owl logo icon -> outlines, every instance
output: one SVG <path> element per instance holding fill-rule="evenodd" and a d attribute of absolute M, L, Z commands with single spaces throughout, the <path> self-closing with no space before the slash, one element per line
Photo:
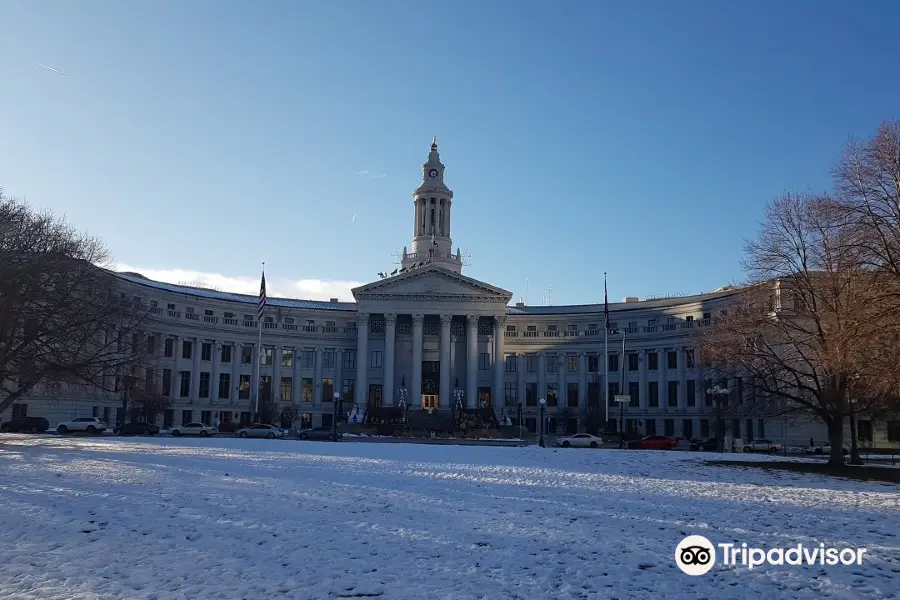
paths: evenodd
<path fill-rule="evenodd" d="M 715 547 L 707 538 L 697 535 L 692 535 L 685 538 L 675 547 L 675 563 L 686 575 L 697 576 L 705 574 L 711 570 L 715 564 Z"/>

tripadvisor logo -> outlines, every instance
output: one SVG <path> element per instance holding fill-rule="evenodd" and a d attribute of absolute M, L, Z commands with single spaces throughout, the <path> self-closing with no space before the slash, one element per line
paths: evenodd
<path fill-rule="evenodd" d="M 746 543 L 724 543 L 714 544 L 703 536 L 692 535 L 685 538 L 675 547 L 675 564 L 685 573 L 692 576 L 703 575 L 710 571 L 717 562 L 717 554 L 721 557 L 720 563 L 725 566 L 742 566 L 751 569 L 765 565 L 820 565 L 835 566 L 839 564 L 846 566 L 861 565 L 866 548 L 842 548 L 828 547 L 823 543 L 810 547 L 801 543 L 791 547 L 766 549 L 749 547 Z"/>

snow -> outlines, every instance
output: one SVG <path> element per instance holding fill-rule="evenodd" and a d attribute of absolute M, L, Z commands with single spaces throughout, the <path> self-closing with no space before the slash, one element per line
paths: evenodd
<path fill-rule="evenodd" d="M 703 454 L 680 452 L 310 442 L 273 440 L 19 436 L 0 437 L 0 529 L 0 599 L 130 599 L 274 598 L 311 599 L 375 597 L 387 599 L 455 598 L 516 599 L 635 598 L 895 598 L 900 571 L 900 492 L 896 485 L 859 482 L 813 475 L 705 465 Z M 691 578 L 674 567 L 674 547 L 689 534 L 766 548 L 822 542 L 869 548 L 862 566 L 715 567 L 709 574 Z"/>

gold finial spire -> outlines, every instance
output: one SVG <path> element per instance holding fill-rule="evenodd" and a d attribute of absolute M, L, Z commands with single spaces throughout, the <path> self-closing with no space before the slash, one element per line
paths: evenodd
<path fill-rule="evenodd" d="M 432 143 L 431 146 L 432 150 L 436 150 L 437 149 L 436 136 L 435 134 L 432 139 Z"/>

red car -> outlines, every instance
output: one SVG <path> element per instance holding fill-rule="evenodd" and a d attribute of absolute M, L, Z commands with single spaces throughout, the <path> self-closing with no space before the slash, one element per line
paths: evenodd
<path fill-rule="evenodd" d="M 628 443 L 628 449 L 651 449 L 670 450 L 675 448 L 677 444 L 677 438 L 673 437 L 652 435 L 653 436 L 647 436 L 639 440 L 635 440 Z"/>

